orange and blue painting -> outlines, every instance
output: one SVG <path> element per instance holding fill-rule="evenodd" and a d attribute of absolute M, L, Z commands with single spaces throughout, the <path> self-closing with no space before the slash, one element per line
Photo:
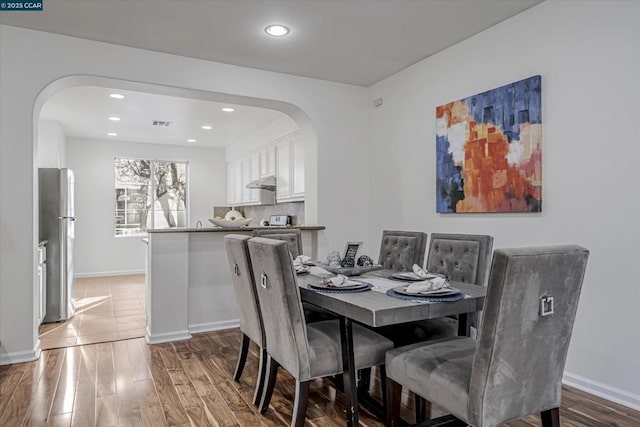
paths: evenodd
<path fill-rule="evenodd" d="M 437 213 L 501 212 L 541 212 L 542 194 L 542 164 L 541 79 L 538 75 L 469 97 L 436 107 L 437 134 L 436 138 L 437 154 Z"/>

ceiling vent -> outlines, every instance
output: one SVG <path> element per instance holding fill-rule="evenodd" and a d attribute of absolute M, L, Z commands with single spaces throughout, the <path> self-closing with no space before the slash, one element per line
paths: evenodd
<path fill-rule="evenodd" d="M 153 126 L 166 126 L 164 127 L 170 126 L 172 122 L 170 121 L 163 121 L 155 120 L 152 122 Z"/>

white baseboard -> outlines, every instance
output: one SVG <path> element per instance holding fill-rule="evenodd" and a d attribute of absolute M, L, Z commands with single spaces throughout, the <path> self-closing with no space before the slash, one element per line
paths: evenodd
<path fill-rule="evenodd" d="M 197 333 L 228 329 L 235 328 L 239 327 L 239 319 L 232 319 L 234 320 L 229 320 L 214 322 L 205 323 L 199 324 L 189 325 L 189 331 L 192 333 Z"/>
<path fill-rule="evenodd" d="M 36 345 L 33 350 L 9 353 L 0 354 L 0 365 L 6 365 L 18 363 L 29 362 L 39 359 L 41 352 L 40 341 L 38 338 Z"/>
<path fill-rule="evenodd" d="M 145 274 L 145 270 L 144 269 L 140 270 L 133 270 L 111 271 L 101 272 L 81 273 L 77 273 L 73 276 L 76 278 L 81 278 L 100 277 L 111 276 L 132 275 Z"/>
<path fill-rule="evenodd" d="M 640 395 L 639 395 L 620 389 L 565 371 L 563 377 L 563 383 L 567 385 L 608 400 L 628 407 L 636 410 L 640 410 Z"/>
<path fill-rule="evenodd" d="M 147 326 L 146 331 L 145 340 L 147 344 L 156 344 L 174 341 L 185 340 L 192 338 L 191 333 L 187 330 L 167 333 L 157 334 L 151 334 Z"/>

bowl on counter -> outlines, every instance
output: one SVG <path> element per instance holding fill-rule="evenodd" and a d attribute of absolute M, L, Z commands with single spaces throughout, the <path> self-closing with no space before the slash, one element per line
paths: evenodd
<path fill-rule="evenodd" d="M 231 220 L 215 219 L 209 219 L 209 222 L 217 226 L 225 228 L 234 228 L 248 226 L 253 219 L 251 218 L 244 218 L 242 219 Z"/>

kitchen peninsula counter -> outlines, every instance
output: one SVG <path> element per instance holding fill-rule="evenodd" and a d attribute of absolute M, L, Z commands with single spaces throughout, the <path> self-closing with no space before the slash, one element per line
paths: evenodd
<path fill-rule="evenodd" d="M 317 225 L 313 226 L 297 225 L 292 226 L 255 226 L 233 227 L 217 227 L 183 228 L 153 229 L 146 230 L 150 233 L 170 233 L 193 232 L 223 232 L 227 233 L 244 232 L 256 230 L 271 229 L 285 230 L 292 229 L 299 229 L 303 231 L 318 231 L 325 230 L 325 226 Z"/>
<path fill-rule="evenodd" d="M 148 230 L 147 254 L 145 259 L 146 277 L 145 275 L 147 320 L 146 341 L 151 344 L 188 339 L 193 333 L 232 328 L 239 326 L 238 311 L 223 237 L 228 234 L 239 234 L 252 235 L 255 229 L 302 230 L 303 253 L 310 255 L 313 259 L 317 259 L 318 247 L 318 234 L 324 230 L 325 226 L 292 226 L 288 227 L 187 228 Z"/>

